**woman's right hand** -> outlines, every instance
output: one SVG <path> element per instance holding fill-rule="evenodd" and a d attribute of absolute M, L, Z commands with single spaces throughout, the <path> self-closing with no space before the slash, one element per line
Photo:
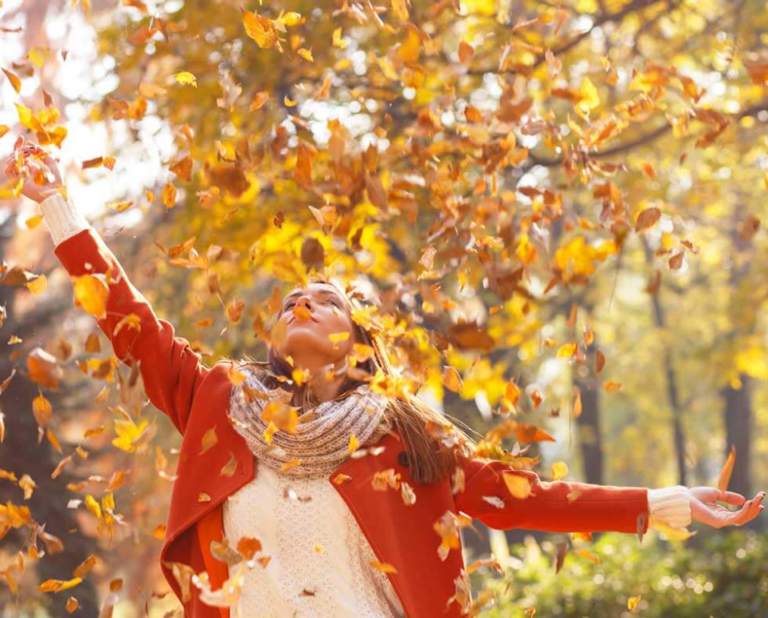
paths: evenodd
<path fill-rule="evenodd" d="M 22 176 L 25 180 L 21 193 L 27 197 L 39 203 L 51 195 L 59 193 L 58 187 L 63 185 L 57 161 L 49 153 L 33 142 L 27 141 L 5 160 L 3 167 L 3 172 L 7 178 L 17 179 Z"/>

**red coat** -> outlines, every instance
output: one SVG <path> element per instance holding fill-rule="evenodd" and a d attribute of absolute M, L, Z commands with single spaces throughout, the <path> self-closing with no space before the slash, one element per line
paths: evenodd
<path fill-rule="evenodd" d="M 453 618 L 462 615 L 455 601 L 446 609 L 447 600 L 456 592 L 455 582 L 464 566 L 461 548 L 451 550 L 443 562 L 437 552 L 441 539 L 433 524 L 448 511 L 462 512 L 495 529 L 519 528 L 561 532 L 599 531 L 646 532 L 648 524 L 647 489 L 564 482 L 542 482 L 534 472 L 515 472 L 529 478 L 533 491 L 525 500 L 514 498 L 507 489 L 501 473 L 513 469 L 500 461 L 476 458 L 465 465 L 465 490 L 453 496 L 449 479 L 430 485 L 412 483 L 408 467 L 402 467 L 397 455 L 403 450 L 398 434 L 385 436 L 378 443 L 386 448 L 380 455 L 347 460 L 331 476 L 329 483 L 340 473 L 352 479 L 334 486 L 349 507 L 379 561 L 393 565 L 398 572 L 387 574 L 408 616 Z M 172 324 L 157 317 L 143 295 L 131 284 L 113 253 L 93 229 L 85 229 L 57 245 L 55 253 L 71 276 L 111 272 L 107 316 L 96 323 L 110 339 L 116 356 L 131 366 L 138 360 L 147 397 L 158 409 L 167 414 L 183 437 L 161 556 L 163 574 L 181 601 L 181 590 L 167 563 L 178 562 L 190 565 L 196 573 L 207 569 L 215 590 L 228 577 L 228 566 L 211 555 L 210 541 L 222 541 L 222 505 L 225 499 L 256 477 L 256 459 L 243 439 L 228 423 L 227 416 L 231 385 L 227 375 L 227 360 L 207 367 L 185 339 L 175 336 Z M 415 489 L 416 503 L 405 506 L 399 491 L 374 491 L 370 484 L 374 472 L 391 468 Z M 202 604 L 196 587 L 191 586 L 192 598 L 184 604 L 186 616 L 197 618 L 228 618 L 230 612 Z M 214 426 L 219 441 L 201 456 L 201 439 Z M 140 331 L 126 324 L 113 336 L 116 325 L 129 313 L 140 317 Z M 220 475 L 232 455 L 238 463 L 232 476 Z M 504 503 L 501 509 L 482 498 L 495 496 Z M 567 497 L 575 488 L 582 493 L 574 500 Z"/>

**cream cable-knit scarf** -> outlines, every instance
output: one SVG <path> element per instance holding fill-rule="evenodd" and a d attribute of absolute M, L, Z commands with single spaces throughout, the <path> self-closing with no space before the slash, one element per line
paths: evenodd
<path fill-rule="evenodd" d="M 246 441 L 257 458 L 280 473 L 294 477 L 311 478 L 328 476 L 344 462 L 349 455 L 350 436 L 354 435 L 362 447 L 368 444 L 373 444 L 391 429 L 391 421 L 387 413 L 388 401 L 385 396 L 371 392 L 368 384 L 363 384 L 342 399 L 322 402 L 311 410 L 315 417 L 297 424 L 295 435 L 283 430 L 275 431 L 270 444 L 265 441 L 264 433 L 269 424 L 262 417 L 263 409 L 270 401 L 277 399 L 291 405 L 291 393 L 281 388 L 269 390 L 259 378 L 264 372 L 249 366 L 244 366 L 237 369 L 247 377 L 242 383 L 233 386 L 230 401 L 229 414 L 233 427 Z M 264 400 L 255 395 L 249 403 L 243 388 L 244 383 L 250 388 L 268 395 Z M 294 460 L 300 460 L 300 464 L 288 468 L 284 473 L 281 469 L 283 465 Z"/>

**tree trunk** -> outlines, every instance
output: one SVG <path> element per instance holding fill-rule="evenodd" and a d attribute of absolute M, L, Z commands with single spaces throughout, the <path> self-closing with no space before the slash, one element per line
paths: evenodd
<path fill-rule="evenodd" d="M 574 374 L 574 386 L 579 389 L 581 397 L 582 411 L 581 415 L 576 419 L 586 482 L 593 484 L 603 484 L 604 480 L 603 467 L 603 452 L 600 429 L 599 400 L 599 395 L 594 379 L 584 379 L 578 376 L 578 366 Z M 593 353 L 589 355 L 594 357 Z"/>
<path fill-rule="evenodd" d="M 741 388 L 737 389 L 730 385 L 726 386 L 722 391 L 726 403 L 724 415 L 726 434 L 726 442 L 725 457 L 727 457 L 733 445 L 736 449 L 736 458 L 728 489 L 750 498 L 751 494 L 750 456 L 751 452 L 752 417 L 751 394 L 751 380 L 749 375 L 741 373 L 739 377 Z"/>

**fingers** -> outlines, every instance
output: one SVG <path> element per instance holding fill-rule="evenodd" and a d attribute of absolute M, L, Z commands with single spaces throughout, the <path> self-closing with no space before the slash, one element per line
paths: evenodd
<path fill-rule="evenodd" d="M 736 505 L 741 505 L 745 503 L 746 497 L 738 493 L 729 491 L 724 492 L 720 492 L 717 499 L 726 503 Z"/>
<path fill-rule="evenodd" d="M 765 494 L 760 492 L 755 498 L 746 502 L 741 510 L 733 513 L 729 517 L 729 524 L 740 526 L 745 524 L 752 520 L 765 509 L 761 503 Z"/>

